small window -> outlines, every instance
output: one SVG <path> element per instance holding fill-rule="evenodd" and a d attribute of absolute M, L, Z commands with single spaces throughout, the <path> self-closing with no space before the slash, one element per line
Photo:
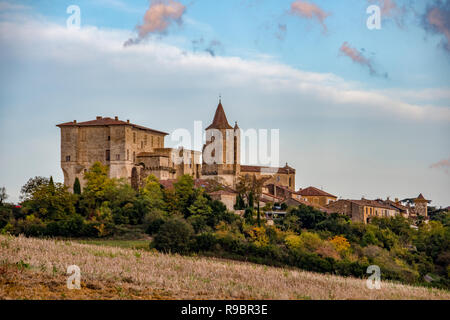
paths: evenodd
<path fill-rule="evenodd" d="M 133 133 L 133 143 L 136 143 L 136 133 Z"/>
<path fill-rule="evenodd" d="M 136 156 L 134 151 L 133 154 L 133 162 L 136 162 Z"/>
<path fill-rule="evenodd" d="M 68 156 L 66 156 L 66 162 L 70 162 L 71 160 L 70 155 Z"/>
<path fill-rule="evenodd" d="M 144 147 L 144 143 L 145 142 L 141 141 L 141 149 L 145 148 Z"/>
<path fill-rule="evenodd" d="M 154 144 L 154 138 L 155 137 L 151 136 L 151 145 L 153 148 Z"/>
<path fill-rule="evenodd" d="M 116 159 L 117 161 L 120 160 L 120 154 L 116 154 Z"/>
<path fill-rule="evenodd" d="M 110 141 L 111 139 L 110 135 L 109 137 L 108 135 L 107 140 Z"/>
<path fill-rule="evenodd" d="M 110 150 L 106 150 L 106 156 L 105 154 L 106 161 L 110 161 Z"/>
<path fill-rule="evenodd" d="M 129 159 L 129 150 L 127 148 L 127 162 Z"/>

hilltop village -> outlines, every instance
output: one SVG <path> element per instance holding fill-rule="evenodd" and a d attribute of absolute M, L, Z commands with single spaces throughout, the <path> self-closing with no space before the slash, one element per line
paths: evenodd
<path fill-rule="evenodd" d="M 229 123 L 220 100 L 212 122 L 205 130 L 207 139 L 202 152 L 184 149 L 165 148 L 164 139 L 168 133 L 121 120 L 117 116 L 113 118 L 97 116 L 95 120 L 82 122 L 74 121 L 56 125 L 61 129 L 61 166 L 64 176 L 64 184 L 72 191 L 75 180 L 79 180 L 83 189 L 84 183 L 83 175 L 96 161 L 109 166 L 109 178 L 124 178 L 137 190 L 148 175 L 154 175 L 165 188 L 172 188 L 173 184 L 180 176 L 189 175 L 193 177 L 196 187 L 203 187 L 213 199 L 222 201 L 230 211 L 234 211 L 236 200 L 239 194 L 237 188 L 240 178 L 244 176 L 260 178 L 264 176 L 264 183 L 258 205 L 265 208 L 269 204 L 275 204 L 279 207 L 290 206 L 307 205 L 326 213 L 338 213 L 349 216 L 353 221 L 367 223 L 374 217 L 393 217 L 399 215 L 409 218 L 417 218 L 428 219 L 427 206 L 431 201 L 420 194 L 416 197 L 408 199 L 341 199 L 337 196 L 312 186 L 296 190 L 295 176 L 297 171 L 287 164 L 283 167 L 273 168 L 241 164 L 241 131 L 237 123 L 232 127 Z M 269 220 L 275 215 L 279 215 L 283 213 L 270 210 L 265 215 Z M 207 188 L 213 184 L 217 188 Z"/>

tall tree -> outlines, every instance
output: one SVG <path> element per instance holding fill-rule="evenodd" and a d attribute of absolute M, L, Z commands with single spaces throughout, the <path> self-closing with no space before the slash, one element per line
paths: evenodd
<path fill-rule="evenodd" d="M 48 185 L 49 183 L 49 179 L 45 177 L 37 176 L 33 178 L 30 178 L 27 182 L 21 189 L 21 193 L 20 198 L 21 200 L 25 200 L 29 199 L 38 188 L 43 185 Z"/>
<path fill-rule="evenodd" d="M 73 193 L 79 195 L 81 195 L 81 187 L 80 182 L 77 176 L 75 179 L 75 181 L 73 187 Z"/>
<path fill-rule="evenodd" d="M 6 192 L 6 188 L 5 187 L 1 187 L 0 190 L 0 205 L 2 205 L 4 200 L 5 200 L 9 197 L 8 196 Z"/>

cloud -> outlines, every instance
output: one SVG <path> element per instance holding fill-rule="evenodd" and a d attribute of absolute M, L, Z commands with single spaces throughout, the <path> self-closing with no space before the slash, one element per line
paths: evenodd
<path fill-rule="evenodd" d="M 425 14 L 422 19 L 422 25 L 426 31 L 434 34 L 438 34 L 444 37 L 442 40 L 441 45 L 449 54 L 450 52 L 450 0 L 444 1 L 436 1 L 432 4 L 428 6 Z"/>
<path fill-rule="evenodd" d="M 343 54 L 348 57 L 354 62 L 363 66 L 366 66 L 369 70 L 371 75 L 379 75 L 374 68 L 371 61 L 367 58 L 357 49 L 350 46 L 348 42 L 344 42 L 340 48 L 339 51 L 342 55 Z M 381 75 L 386 78 L 388 77 L 387 73 Z M 366 51 L 363 48 L 362 51 Z"/>
<path fill-rule="evenodd" d="M 134 39 L 130 39 L 125 42 L 123 46 L 127 46 L 139 43 L 143 39 L 144 39 L 150 34 L 156 33 L 157 34 L 165 34 L 170 26 L 174 23 L 182 24 L 182 17 L 186 10 L 185 6 L 179 2 L 172 0 L 151 0 L 149 8 L 144 15 L 143 22 L 142 24 L 137 26 L 136 28 L 138 32 L 138 38 Z"/>
<path fill-rule="evenodd" d="M 25 5 L 20 4 L 16 4 L 4 1 L 0 1 L 0 11 L 4 11 L 21 10 L 26 10 L 30 9 L 30 7 Z"/>
<path fill-rule="evenodd" d="M 450 158 L 446 159 L 445 159 L 438 161 L 438 162 L 431 165 L 430 168 L 435 169 L 443 170 L 446 174 L 449 174 L 450 164 Z"/>
<path fill-rule="evenodd" d="M 325 19 L 330 15 L 313 3 L 299 0 L 292 2 L 290 13 L 306 19 L 315 19 L 321 24 L 324 33 L 327 32 L 327 27 L 325 23 Z"/>

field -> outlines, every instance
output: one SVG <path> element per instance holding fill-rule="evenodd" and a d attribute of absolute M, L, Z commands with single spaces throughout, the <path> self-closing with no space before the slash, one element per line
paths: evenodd
<path fill-rule="evenodd" d="M 91 244 L 60 240 L 46 240 L 22 237 L 0 236 L 0 299 L 340 299 L 450 299 L 450 292 L 441 290 L 409 286 L 383 281 L 381 290 L 370 290 L 366 288 L 365 280 L 312 273 L 294 269 L 270 267 L 248 263 L 201 257 L 186 257 L 159 253 L 142 249 L 145 241 L 137 241 L 133 244 L 112 241 L 103 245 Z M 76 264 L 81 270 L 81 290 L 69 290 L 66 285 L 67 277 L 66 272 L 67 266 Z"/>

